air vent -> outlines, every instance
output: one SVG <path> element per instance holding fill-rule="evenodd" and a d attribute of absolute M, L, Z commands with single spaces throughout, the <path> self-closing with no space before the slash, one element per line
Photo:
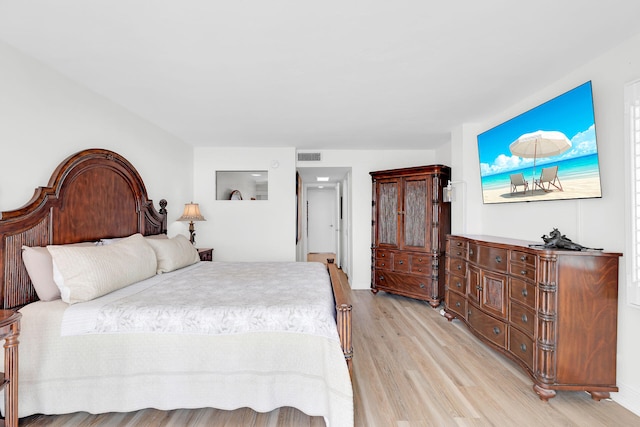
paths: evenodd
<path fill-rule="evenodd" d="M 298 152 L 297 157 L 298 161 L 321 161 L 321 153 L 319 152 Z"/>

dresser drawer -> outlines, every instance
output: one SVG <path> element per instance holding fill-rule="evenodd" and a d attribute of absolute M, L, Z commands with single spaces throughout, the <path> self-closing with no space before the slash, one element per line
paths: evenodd
<path fill-rule="evenodd" d="M 478 261 L 478 256 L 479 252 L 478 245 L 474 243 L 469 243 L 468 247 L 467 256 L 467 260 L 470 262 L 477 263 Z"/>
<path fill-rule="evenodd" d="M 456 275 L 458 274 L 447 273 L 446 278 L 446 282 L 447 288 L 462 295 L 466 295 L 466 279 L 463 277 Z"/>
<path fill-rule="evenodd" d="M 506 324 L 484 313 L 474 306 L 470 304 L 468 306 L 468 312 L 467 321 L 474 329 L 488 340 L 501 347 L 502 348 L 506 348 L 507 341 L 506 340 L 507 335 Z"/>
<path fill-rule="evenodd" d="M 536 279 L 536 269 L 535 265 L 525 264 L 520 263 L 516 262 L 510 262 L 510 273 L 512 276 L 519 277 L 533 281 L 537 280 Z"/>
<path fill-rule="evenodd" d="M 511 299 L 520 302 L 526 306 L 530 308 L 535 310 L 536 306 L 536 286 L 523 280 L 515 278 L 510 278 L 510 291 L 509 295 Z"/>
<path fill-rule="evenodd" d="M 462 259 L 448 257 L 446 261 L 447 263 L 447 270 L 455 274 L 462 276 L 466 276 L 467 262 Z"/>
<path fill-rule="evenodd" d="M 528 336 L 516 329 L 510 326 L 509 333 L 509 352 L 522 361 L 532 372 L 534 367 L 534 341 Z"/>
<path fill-rule="evenodd" d="M 511 250 L 510 259 L 513 262 L 517 262 L 525 264 L 529 266 L 535 267 L 536 263 L 536 256 L 532 254 L 520 251 Z"/>
<path fill-rule="evenodd" d="M 478 246 L 478 263 L 481 268 L 502 272 L 507 272 L 508 264 L 508 250 L 485 246 Z"/>
<path fill-rule="evenodd" d="M 530 336 L 534 336 L 536 322 L 534 310 L 514 302 L 510 302 L 510 311 L 509 318 L 510 324 L 525 332 Z"/>
<path fill-rule="evenodd" d="M 421 255 L 410 255 L 410 269 L 411 273 L 428 275 L 431 274 L 432 267 L 432 262 L 433 258 L 429 256 Z"/>
<path fill-rule="evenodd" d="M 462 258 L 466 258 L 467 254 L 467 245 L 466 241 L 459 240 L 451 237 L 448 241 L 448 253 L 452 256 Z"/>
<path fill-rule="evenodd" d="M 400 272 L 410 272 L 409 254 L 403 253 L 393 253 L 393 270 Z"/>
<path fill-rule="evenodd" d="M 456 314 L 458 318 L 466 319 L 466 306 L 467 302 L 465 297 L 449 290 L 447 290 L 445 296 L 445 305 L 447 310 L 451 312 Z"/>

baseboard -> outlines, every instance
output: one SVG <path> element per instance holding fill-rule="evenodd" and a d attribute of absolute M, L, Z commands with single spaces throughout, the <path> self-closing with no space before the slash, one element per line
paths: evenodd
<path fill-rule="evenodd" d="M 634 388 L 628 385 L 619 382 L 618 384 L 619 392 L 611 394 L 612 400 L 639 416 L 640 416 L 640 390 Z"/>

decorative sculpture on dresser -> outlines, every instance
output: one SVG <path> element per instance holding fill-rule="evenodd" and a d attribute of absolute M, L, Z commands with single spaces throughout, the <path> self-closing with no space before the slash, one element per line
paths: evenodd
<path fill-rule="evenodd" d="M 564 235 L 555 227 L 549 234 L 549 236 L 545 235 L 541 237 L 545 243 L 542 245 L 529 245 L 535 247 L 539 247 L 549 249 L 563 249 L 577 251 L 597 250 L 600 251 L 604 249 L 600 248 L 589 248 L 573 242 L 572 240 L 568 238 Z"/>

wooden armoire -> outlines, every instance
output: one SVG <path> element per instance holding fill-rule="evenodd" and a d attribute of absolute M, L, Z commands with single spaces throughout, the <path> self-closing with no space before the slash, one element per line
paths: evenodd
<path fill-rule="evenodd" d="M 446 236 L 450 231 L 450 203 L 443 201 L 443 189 L 450 179 L 450 167 L 442 165 L 432 165 L 371 172 L 373 186 L 372 203 L 372 274 L 371 287 L 373 292 L 383 291 L 426 301 L 434 307 L 438 307 L 444 297 Z"/>

